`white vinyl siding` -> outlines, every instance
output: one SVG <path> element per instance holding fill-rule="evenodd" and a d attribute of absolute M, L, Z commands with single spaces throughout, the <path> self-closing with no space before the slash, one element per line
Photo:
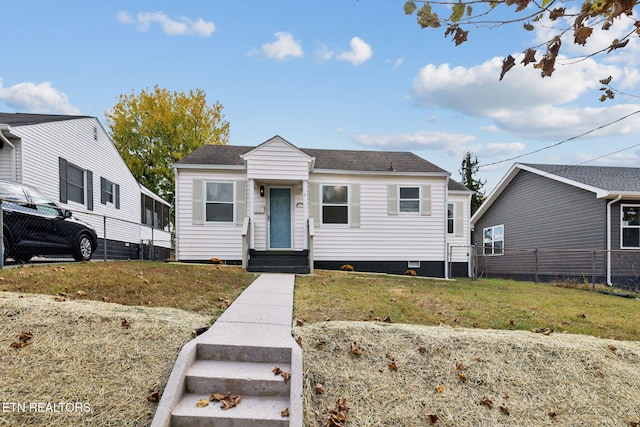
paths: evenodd
<path fill-rule="evenodd" d="M 93 210 L 89 211 L 86 198 L 83 206 L 74 202 L 62 203 L 62 207 L 74 210 L 74 215 L 84 220 L 94 227 L 100 239 L 104 237 L 105 222 L 101 215 L 109 216 L 106 225 L 107 239 L 139 244 L 148 228 L 141 224 L 141 188 L 118 153 L 113 143 L 96 118 L 81 118 L 77 119 L 23 126 L 12 126 L 12 133 L 21 137 L 19 143 L 21 154 L 19 158 L 21 181 L 40 189 L 45 195 L 53 200 L 60 200 L 59 157 L 91 174 L 85 173 L 85 198 L 89 190 L 94 200 Z M 121 203 L 119 210 L 114 204 L 100 204 L 100 177 L 118 184 Z M 154 230 L 154 240 L 157 246 L 171 247 L 171 234 L 158 230 Z M 93 129 L 97 127 L 97 141 Z M 84 215 L 77 211 L 88 211 Z"/>
<path fill-rule="evenodd" d="M 355 184 L 359 194 L 359 227 L 334 226 L 321 224 L 315 228 L 314 245 L 314 258 L 319 261 L 327 260 L 406 261 L 412 260 L 433 261 L 443 261 L 445 252 L 445 180 L 441 178 L 409 177 L 394 178 L 366 175 L 350 175 L 324 174 L 311 175 L 310 190 L 310 215 L 314 216 L 315 207 L 313 197 L 320 198 L 320 191 L 313 188 L 318 185 L 350 185 L 353 200 Z M 421 204 L 428 204 L 429 215 L 419 214 L 398 215 L 397 189 L 401 187 L 421 187 Z M 352 199 L 351 210 L 355 206 Z M 396 214 L 389 214 L 395 210 Z"/>
<path fill-rule="evenodd" d="M 217 172 L 184 169 L 178 171 L 176 178 L 176 212 L 175 217 L 177 236 L 176 259 L 184 261 L 193 260 L 207 260 L 214 257 L 225 260 L 242 260 L 242 242 L 241 233 L 245 210 L 240 205 L 247 206 L 246 182 L 244 171 L 234 172 Z M 206 198 L 205 187 L 205 182 L 225 182 L 234 184 L 234 221 L 228 222 L 205 222 L 205 202 Z M 240 210 L 244 210 L 241 221 L 238 217 Z M 260 198 L 257 190 L 255 190 L 256 202 Z M 239 187 L 244 187 L 244 191 Z"/>
<path fill-rule="evenodd" d="M 248 153 L 245 157 L 247 164 L 247 179 L 274 180 L 306 180 L 309 176 L 309 167 L 311 160 L 308 156 L 296 148 L 278 138 L 276 138 L 264 144 L 252 152 Z"/>

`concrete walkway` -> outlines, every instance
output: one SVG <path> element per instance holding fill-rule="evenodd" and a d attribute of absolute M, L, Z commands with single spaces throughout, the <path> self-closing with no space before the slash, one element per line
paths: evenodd
<path fill-rule="evenodd" d="M 302 390 L 303 384 L 302 351 L 291 335 L 293 310 L 294 274 L 261 274 L 233 303 L 208 331 L 186 344 L 179 354 L 152 423 L 151 427 L 188 426 L 279 426 L 302 427 Z M 216 400 L 205 407 L 197 407 L 196 402 L 214 393 L 242 395 L 241 403 L 224 412 Z M 272 372 L 276 366 L 292 375 L 286 383 L 283 377 Z M 289 416 L 282 416 L 281 411 L 288 409 Z"/>

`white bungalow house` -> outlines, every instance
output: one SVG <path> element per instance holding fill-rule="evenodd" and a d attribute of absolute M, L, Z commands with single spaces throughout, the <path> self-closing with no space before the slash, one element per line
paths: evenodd
<path fill-rule="evenodd" d="M 150 259 L 149 248 L 154 247 L 152 258 L 164 259 L 170 256 L 171 238 L 169 227 L 169 203 L 138 183 L 124 162 L 107 133 L 97 118 L 88 116 L 10 113 L 0 113 L 0 179 L 8 180 L 33 186 L 61 206 L 92 225 L 98 234 L 99 242 L 94 258 L 100 259 L 106 255 L 109 259 L 137 259 L 143 257 Z"/>
<path fill-rule="evenodd" d="M 450 178 L 450 173 L 409 152 L 299 149 L 278 135 L 255 147 L 224 145 L 204 145 L 173 165 L 176 175 L 176 260 L 184 262 L 203 262 L 215 258 L 230 264 L 243 264 L 249 271 L 310 272 L 313 268 L 338 269 L 347 263 L 357 271 L 384 272 L 401 274 L 413 269 L 418 275 L 441 277 L 468 275 L 469 213 L 471 191 Z M 453 251 L 452 247 L 465 247 L 464 251 Z"/>

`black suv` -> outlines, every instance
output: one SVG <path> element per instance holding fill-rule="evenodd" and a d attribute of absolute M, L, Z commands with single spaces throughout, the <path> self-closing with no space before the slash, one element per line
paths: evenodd
<path fill-rule="evenodd" d="M 76 261 L 89 261 L 97 247 L 97 238 L 95 230 L 72 216 L 71 212 L 61 208 L 49 200 L 33 187 L 12 182 L 0 180 L 0 199 L 2 199 L 4 259 L 11 258 L 20 262 L 27 262 L 35 255 L 71 254 Z"/>

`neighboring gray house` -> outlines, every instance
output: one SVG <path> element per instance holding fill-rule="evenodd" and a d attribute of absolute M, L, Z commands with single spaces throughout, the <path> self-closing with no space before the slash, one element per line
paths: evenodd
<path fill-rule="evenodd" d="M 418 275 L 444 277 L 449 275 L 468 276 L 470 190 L 450 179 L 450 173 L 409 152 L 301 149 L 276 136 L 257 146 L 205 145 L 176 163 L 176 239 L 175 254 L 178 261 L 202 262 L 217 258 L 231 264 L 244 264 L 251 271 L 283 271 L 308 272 L 315 268 L 337 269 L 349 263 L 358 271 L 375 271 L 401 274 L 412 268 Z"/>
<path fill-rule="evenodd" d="M 479 275 L 485 275 L 531 279 L 536 272 L 541 280 L 571 277 L 591 280 L 593 275 L 609 284 L 635 283 L 640 275 L 640 168 L 535 164 L 515 163 L 470 220 L 473 229 L 472 241 L 478 248 L 477 267 Z M 534 249 L 539 249 L 536 259 L 532 254 Z"/>
<path fill-rule="evenodd" d="M 94 260 L 104 256 L 104 231 L 106 226 L 107 257 L 111 259 L 137 259 L 143 250 L 148 258 L 149 244 L 153 239 L 155 258 L 165 259 L 170 256 L 171 238 L 169 227 L 169 203 L 138 183 L 119 154 L 115 146 L 97 118 L 88 116 L 80 116 L 45 114 L 0 113 L 0 179 L 8 180 L 33 186 L 61 206 L 90 223 L 98 234 L 99 241 Z"/>

